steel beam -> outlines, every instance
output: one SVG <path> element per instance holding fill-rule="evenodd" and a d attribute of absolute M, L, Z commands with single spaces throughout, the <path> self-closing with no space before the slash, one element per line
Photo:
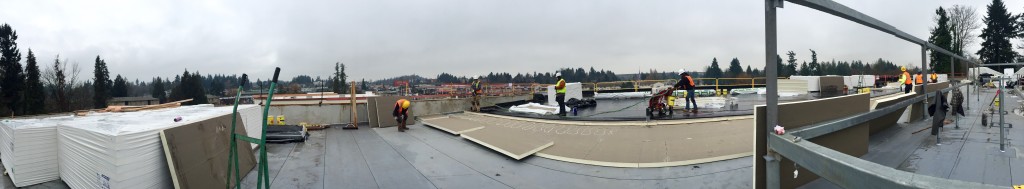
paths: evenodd
<path fill-rule="evenodd" d="M 794 131 L 789 131 L 792 135 L 800 137 L 804 139 L 810 139 L 841 130 L 854 126 L 859 125 L 893 112 L 902 111 L 908 106 L 936 95 L 930 94 L 926 94 L 908 99 L 890 106 L 869 112 L 863 113 L 848 117 L 808 126 L 802 127 Z M 961 83 L 952 87 L 940 90 L 943 93 L 950 91 L 954 88 L 966 85 L 965 83 Z"/>
<path fill-rule="evenodd" d="M 773 132 L 773 127 L 777 125 L 778 110 L 777 61 L 777 16 L 776 12 L 778 7 L 782 7 L 782 0 L 765 0 L 765 38 L 766 48 L 765 53 L 766 69 L 766 93 L 767 97 L 766 102 L 766 120 L 764 131 L 759 134 L 762 140 L 760 144 L 765 145 L 765 151 L 755 155 L 755 158 L 765 156 L 765 188 L 772 189 L 777 189 L 781 187 L 781 183 L 778 175 L 779 173 L 778 158 L 767 159 L 772 152 L 766 136 Z"/>
<path fill-rule="evenodd" d="M 838 3 L 830 0 L 787 0 L 787 1 L 824 12 L 836 16 L 870 27 L 883 32 L 891 34 L 898 38 L 917 44 L 924 46 L 924 47 L 943 54 L 949 55 L 966 62 L 972 62 L 972 61 L 933 44 L 929 43 L 925 40 L 921 39 L 897 29 L 894 27 L 881 21 Z"/>
<path fill-rule="evenodd" d="M 979 64 L 979 66 L 1019 66 L 1024 65 L 1024 63 L 989 63 L 985 64 Z M 998 70 L 996 71 L 1000 71 L 1002 70 Z"/>
<path fill-rule="evenodd" d="M 927 49 L 926 47 L 922 46 L 921 53 L 921 58 L 922 62 L 921 63 L 922 73 L 921 77 L 923 81 L 921 85 L 921 90 L 918 94 L 927 94 L 926 86 L 929 83 L 928 80 L 929 71 L 927 63 L 926 55 Z M 926 98 L 923 103 L 922 110 L 922 119 L 926 119 L 929 117 L 928 114 L 927 110 L 928 104 L 927 98 Z M 910 120 L 913 121 L 917 121 L 915 120 Z"/>
<path fill-rule="evenodd" d="M 768 136 L 770 145 L 778 152 L 800 166 L 842 188 L 936 188 L 970 188 L 974 189 L 995 188 L 1005 188 L 1007 187 L 940 178 L 907 172 L 864 160 L 816 144 L 805 139 L 799 140 L 794 140 L 794 135 L 773 135 Z"/>

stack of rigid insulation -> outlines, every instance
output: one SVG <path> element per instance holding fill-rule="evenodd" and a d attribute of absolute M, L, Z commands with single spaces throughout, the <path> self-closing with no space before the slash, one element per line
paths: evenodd
<path fill-rule="evenodd" d="M 9 119 L 0 121 L 0 158 L 13 183 L 17 188 L 55 180 L 59 178 L 58 166 L 57 135 L 57 126 L 59 122 L 69 121 L 75 119 L 72 115 L 58 115 Z"/>
<path fill-rule="evenodd" d="M 95 120 L 64 122 L 58 127 L 59 141 L 58 148 L 60 167 L 60 177 L 72 188 L 126 188 L 134 189 L 157 188 L 169 188 L 173 186 L 159 134 L 161 130 L 206 120 L 231 113 L 231 107 L 212 107 L 212 105 L 197 105 L 174 108 L 137 112 L 118 113 Z M 174 118 L 179 116 L 184 119 L 179 122 L 174 122 Z"/>

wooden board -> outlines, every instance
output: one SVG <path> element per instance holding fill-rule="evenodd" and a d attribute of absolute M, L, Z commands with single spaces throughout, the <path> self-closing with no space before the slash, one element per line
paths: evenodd
<path fill-rule="evenodd" d="M 462 137 L 496 151 L 517 160 L 520 160 L 524 158 L 548 147 L 552 146 L 554 142 L 550 140 L 537 140 L 540 138 L 530 137 L 525 137 L 521 135 L 517 136 L 507 134 L 504 129 L 485 128 L 461 134 Z"/>
<path fill-rule="evenodd" d="M 789 131 L 802 127 L 823 122 L 867 112 L 869 112 L 870 94 L 858 94 L 829 98 L 778 104 L 778 125 Z M 754 144 L 755 148 L 754 161 L 754 188 L 765 188 L 764 179 L 766 174 L 779 174 L 781 178 L 785 178 L 781 183 L 781 188 L 790 189 L 799 187 L 820 177 L 801 167 L 799 177 L 793 179 L 794 166 L 793 162 L 783 157 L 780 163 L 780 173 L 766 173 L 764 169 L 765 163 L 763 157 L 767 152 L 766 144 L 762 143 L 767 139 L 766 124 L 766 106 L 760 105 L 755 108 L 755 139 Z M 809 141 L 849 155 L 858 157 L 867 153 L 869 129 L 869 124 L 863 124 L 814 138 Z"/>
<path fill-rule="evenodd" d="M 455 118 L 451 118 L 446 116 L 446 117 L 429 118 L 421 119 L 421 121 L 424 125 L 433 127 L 442 130 L 451 134 L 460 135 L 460 134 L 484 128 L 485 127 L 481 125 L 471 124 L 461 124 L 466 121 L 459 119 Z"/>
<path fill-rule="evenodd" d="M 369 97 L 367 103 L 367 115 L 370 126 L 371 127 L 379 127 L 378 119 L 377 114 L 377 110 L 376 101 L 377 97 Z"/>
<path fill-rule="evenodd" d="M 231 114 L 211 119 L 164 130 L 160 133 L 167 162 L 175 188 L 224 188 L 227 180 L 230 144 Z M 244 178 L 256 165 L 256 159 L 250 146 L 247 142 L 239 140 L 237 146 L 240 178 Z M 239 119 L 235 132 L 244 136 L 247 132 Z M 231 187 L 235 186 L 234 179 L 231 179 Z"/>

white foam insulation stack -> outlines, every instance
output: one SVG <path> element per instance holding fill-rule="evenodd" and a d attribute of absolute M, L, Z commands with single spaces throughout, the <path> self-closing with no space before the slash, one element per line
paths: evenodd
<path fill-rule="evenodd" d="M 853 89 L 867 87 L 873 87 L 875 82 L 875 76 L 873 75 L 853 75 L 849 76 L 843 76 L 844 80 L 844 84 L 846 85 L 848 89 Z"/>
<path fill-rule="evenodd" d="M 815 92 L 820 91 L 820 83 L 819 85 L 820 80 L 820 76 L 792 76 L 788 79 L 795 80 L 802 80 L 806 81 L 807 89 L 808 91 Z"/>
<path fill-rule="evenodd" d="M 113 188 L 117 189 L 173 188 L 169 171 L 160 139 L 159 132 L 163 129 L 176 127 L 232 113 L 232 107 L 212 107 L 212 105 L 196 105 L 139 112 L 116 113 L 97 119 L 87 119 L 64 122 L 57 127 L 60 178 L 72 188 L 97 188 L 106 189 Z M 180 115 L 181 121 L 175 123 L 174 119 Z"/>
<path fill-rule="evenodd" d="M 9 176 L 16 187 L 22 187 L 57 180 L 59 176 L 58 166 L 57 133 L 57 123 L 74 120 L 72 115 L 56 115 L 54 116 L 19 118 L 0 121 L 0 157 Z"/>
<path fill-rule="evenodd" d="M 238 124 L 241 124 L 245 126 L 247 136 L 254 138 L 260 138 L 262 133 L 262 110 L 261 106 L 253 105 L 238 105 L 238 113 L 241 120 Z M 254 150 L 259 145 L 252 143 L 250 143 Z"/>
<path fill-rule="evenodd" d="M 583 91 L 581 83 L 577 82 L 575 83 L 566 83 L 566 88 L 565 101 L 574 98 L 582 100 L 583 98 Z M 556 98 L 556 92 L 553 85 L 547 87 L 548 105 L 557 105 Z"/>

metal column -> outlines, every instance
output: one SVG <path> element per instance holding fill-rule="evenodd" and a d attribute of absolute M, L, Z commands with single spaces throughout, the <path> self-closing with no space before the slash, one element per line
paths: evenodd
<path fill-rule="evenodd" d="M 1005 130 L 1004 111 L 1004 107 L 1007 103 L 1003 98 L 1005 91 L 1003 79 L 1008 79 L 1004 77 L 1009 77 L 1004 75 L 999 77 L 999 88 L 998 92 L 999 108 L 997 114 L 999 114 L 1000 144 L 1000 151 L 1005 153 Z"/>
<path fill-rule="evenodd" d="M 766 120 L 763 141 L 761 141 L 768 153 L 759 158 L 765 158 L 765 188 L 773 189 L 777 189 L 781 187 L 779 172 L 779 166 L 780 156 L 774 155 L 775 154 L 768 145 L 768 135 L 773 132 L 773 128 L 777 125 L 778 109 L 778 90 L 777 81 L 778 77 L 777 64 L 777 36 L 776 9 L 782 7 L 783 0 L 765 0 L 765 37 L 766 49 L 765 53 L 766 68 L 766 92 L 767 96 L 766 109 Z"/>
<path fill-rule="evenodd" d="M 920 94 L 922 94 L 926 97 L 927 97 L 927 93 L 926 86 L 928 83 L 926 77 L 929 73 L 928 71 L 926 55 L 927 47 L 924 45 L 922 45 L 921 53 L 922 67 L 921 65 L 922 80 L 926 80 L 923 83 L 922 81 Z M 925 119 L 929 117 L 928 114 L 927 110 L 928 102 L 928 98 L 926 98 L 923 102 L 922 111 L 922 115 L 923 113 L 922 119 Z M 917 120 L 913 120 L 911 121 L 915 121 Z"/>

